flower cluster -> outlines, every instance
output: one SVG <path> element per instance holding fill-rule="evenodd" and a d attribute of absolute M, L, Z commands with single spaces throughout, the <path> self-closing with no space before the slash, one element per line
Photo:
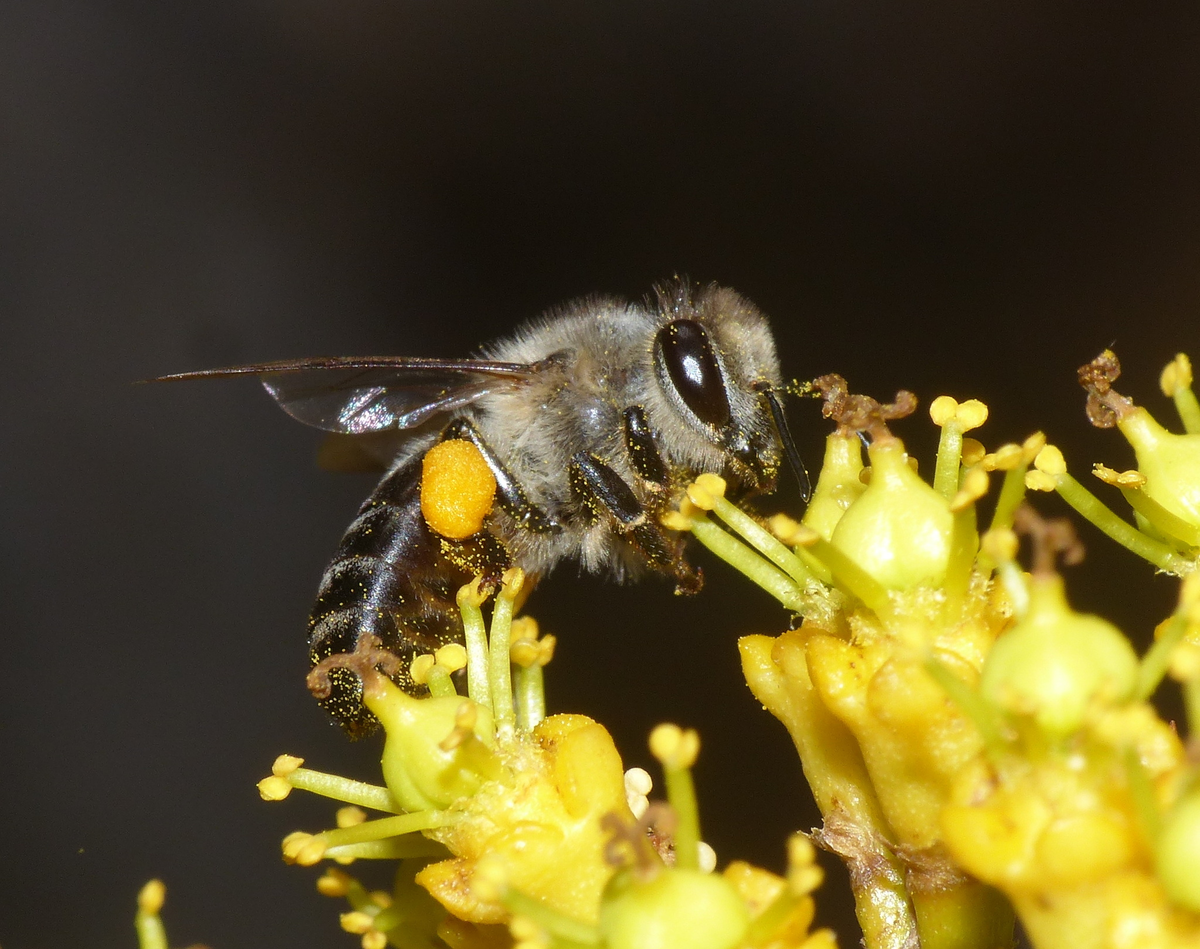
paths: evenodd
<path fill-rule="evenodd" d="M 1178 357 L 1164 376 L 1164 390 L 1175 399 L 1188 434 L 1172 435 L 1113 389 L 1117 360 L 1109 352 L 1081 371 L 1093 422 L 1117 425 L 1136 449 L 1138 471 L 1110 478 L 1131 502 L 1135 523 L 1119 518 L 1067 475 L 1062 455 L 1040 435 L 991 451 L 966 435 L 988 417 L 983 404 L 938 398 L 929 413 L 942 431 L 932 484 L 922 480 L 888 423 L 912 413 L 916 399 L 902 391 L 890 405 L 850 393 L 843 379 L 830 375 L 814 382 L 836 427 L 809 510 L 799 523 L 778 517 L 766 529 L 724 499 L 721 479 L 703 475 L 692 487 L 672 526 L 685 528 L 804 618 L 799 626 L 777 638 L 750 636 L 740 641 L 745 675 L 756 696 L 789 729 L 825 821 L 814 838 L 848 862 L 867 947 L 1009 946 L 1015 909 L 1036 947 L 1183 946 L 1200 944 L 1200 774 L 1174 731 L 1147 703 L 1168 668 L 1185 683 L 1191 735 L 1197 730 L 1200 636 L 1200 419 L 1185 357 Z M 1131 549 L 1183 579 L 1178 610 L 1160 625 L 1157 644 L 1140 661 L 1124 635 L 1106 621 L 1071 609 L 1056 561 L 1076 562 L 1081 552 L 1066 522 L 1046 522 L 1024 503 L 1028 490 L 1056 490 L 1077 510 Z M 977 506 L 995 475 L 1003 478 L 988 530 L 979 530 Z M 1032 570 L 1017 566 L 1018 533 L 1030 537 Z"/>
<path fill-rule="evenodd" d="M 788 729 L 823 817 L 822 828 L 789 840 L 783 877 L 735 860 L 716 873 L 716 856 L 702 842 L 691 768 L 700 748 L 697 734 L 667 724 L 654 729 L 649 747 L 663 769 L 667 802 L 650 802 L 650 775 L 624 766 L 607 730 L 583 715 L 545 714 L 542 676 L 556 644 L 514 611 L 524 579 L 518 569 L 506 574 L 486 620 L 479 581 L 458 592 L 466 641 L 417 658 L 408 671 L 429 696 L 411 697 L 391 683 L 398 660 L 365 636 L 353 654 L 331 656 L 314 668 L 309 685 L 319 693 L 336 667 L 362 679 L 364 702 L 385 729 L 381 785 L 363 784 L 303 767 L 302 759 L 282 755 L 258 789 L 270 801 L 300 789 L 341 801 L 334 828 L 285 838 L 284 859 L 306 867 L 330 860 L 317 889 L 349 903 L 341 924 L 368 949 L 834 949 L 833 933 L 813 929 L 814 843 L 846 861 L 867 949 L 999 949 L 1012 944 L 1015 918 L 1038 949 L 1173 949 L 1200 945 L 1200 432 L 1189 361 L 1179 355 L 1161 377 L 1186 432 L 1173 434 L 1114 388 L 1120 365 L 1108 351 L 1079 371 L 1092 423 L 1120 430 L 1135 451 L 1136 469 L 1120 472 L 1099 464 L 1093 473 L 1123 496 L 1132 514 L 1123 518 L 1068 473 L 1066 459 L 1042 434 L 990 450 L 972 436 L 989 415 L 981 402 L 935 398 L 928 412 L 941 434 L 932 479 L 924 480 L 892 427 L 917 409 L 909 392 L 886 404 L 856 393 L 836 374 L 811 383 L 834 426 L 811 503 L 802 518 L 756 518 L 727 499 L 719 476 L 699 476 L 664 526 L 689 533 L 781 602 L 797 619 L 781 636 L 746 636 L 739 642 L 743 671 L 754 696 Z M 1121 545 L 1180 581 L 1178 606 L 1157 626 L 1155 644 L 1141 657 L 1115 625 L 1072 609 L 1059 568 L 1079 561 L 1083 551 L 1066 521 L 1043 519 L 1028 502 L 1029 492 L 1052 492 Z M 430 522 L 448 533 L 478 530 L 496 488 L 465 442 L 430 460 L 422 502 Z M 137 922 L 143 949 L 164 949 L 161 884 L 143 892 Z M 1168 675 L 1183 685 L 1187 744 L 1149 701 Z M 369 891 L 343 867 L 361 859 L 384 859 L 396 866 L 392 891 Z M 985 528 L 980 507 L 997 481 Z"/>
<path fill-rule="evenodd" d="M 317 884 L 322 893 L 349 901 L 342 928 L 361 936 L 363 948 L 482 949 L 498 946 L 623 949 L 833 949 L 832 933 L 809 931 L 815 910 L 810 893 L 822 880 L 810 843 L 800 836 L 789 847 L 789 873 L 783 878 L 740 861 L 715 874 L 715 854 L 699 839 L 699 819 L 689 771 L 699 749 L 697 734 L 664 724 L 651 735 L 651 750 L 664 768 L 669 805 L 649 803 L 650 775 L 638 768 L 626 772 L 611 737 L 601 725 L 581 715 L 545 715 L 541 671 L 553 653 L 553 637 L 538 637 L 535 623 L 512 614 L 524 578 L 517 569 L 505 576 L 486 631 L 478 582 L 459 591 L 466 641 L 417 658 L 411 670 L 415 681 L 429 686 L 428 697 L 408 696 L 388 679 L 396 658 L 365 637 L 354 654 L 334 656 L 314 668 L 309 685 L 320 691 L 333 667 L 351 668 L 364 682 L 364 702 L 384 726 L 383 786 L 367 785 L 304 768 L 300 759 L 282 755 L 258 788 L 265 799 L 279 800 L 299 788 L 350 804 L 338 811 L 337 827 L 315 834 L 296 832 L 283 841 L 284 858 L 301 865 L 372 858 L 398 861 L 393 892 L 369 892 L 343 869 L 329 868 Z M 467 695 L 458 694 L 452 675 L 466 670 Z M 391 815 L 367 821 L 364 807 Z"/>

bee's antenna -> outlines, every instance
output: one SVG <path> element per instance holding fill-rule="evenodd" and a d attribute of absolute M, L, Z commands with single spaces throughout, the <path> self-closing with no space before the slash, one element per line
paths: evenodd
<path fill-rule="evenodd" d="M 812 490 L 808 474 L 790 433 L 783 407 L 776 390 L 769 386 L 760 389 L 766 400 L 789 465 L 797 479 L 802 500 L 807 503 L 811 496 Z M 785 392 L 792 391 L 790 386 L 781 390 Z"/>

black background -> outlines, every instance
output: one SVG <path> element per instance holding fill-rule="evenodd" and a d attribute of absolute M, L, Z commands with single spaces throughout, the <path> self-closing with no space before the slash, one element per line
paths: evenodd
<path fill-rule="evenodd" d="M 0 946 L 132 946 L 133 894 L 152 875 L 168 882 L 167 922 L 174 944 L 353 946 L 336 924 L 338 905 L 313 894 L 315 871 L 284 867 L 276 847 L 286 830 L 324 826 L 331 809 L 309 800 L 265 806 L 252 787 L 280 751 L 305 755 L 313 766 L 373 778 L 375 746 L 346 744 L 304 693 L 304 624 L 319 574 L 371 481 L 314 470 L 315 435 L 286 419 L 252 383 L 136 388 L 130 382 L 160 373 L 287 356 L 380 353 L 462 355 L 550 305 L 596 290 L 637 297 L 674 272 L 735 285 L 773 317 L 786 373 L 806 378 L 835 369 L 875 396 L 906 388 L 989 401 L 988 445 L 1045 428 L 1082 475 L 1092 460 L 1130 464 L 1117 436 L 1087 430 L 1074 368 L 1113 342 L 1126 362 L 1126 390 L 1172 418 L 1155 385 L 1160 366 L 1181 347 L 1199 358 L 1200 20 L 1195 3 L 772 3 L 194 2 L 9 0 L 0 7 L 0 338 L 4 367 L 0 501 L 4 599 L 0 696 Z M 629 764 L 646 763 L 645 734 L 663 718 L 700 727 L 705 744 L 697 774 L 705 833 L 723 860 L 742 855 L 779 868 L 785 834 L 815 822 L 785 731 L 754 704 L 736 669 L 736 636 L 781 629 L 785 616 L 745 582 L 710 563 L 708 590 L 679 602 L 662 583 L 620 589 L 560 571 L 528 606 L 561 641 L 549 681 L 551 707 L 593 714 L 611 727 Z M 1143 565 L 1106 555 L 1088 530 L 1094 553 L 1071 577 L 1074 599 L 1145 637 L 1174 594 Z M 812 403 L 791 410 L 803 449 L 815 464 L 826 428 Z M 931 426 L 917 419 L 897 427 L 931 470 Z M 845 947 L 858 939 L 834 895 L 823 896 L 823 918 L 840 923 Z"/>

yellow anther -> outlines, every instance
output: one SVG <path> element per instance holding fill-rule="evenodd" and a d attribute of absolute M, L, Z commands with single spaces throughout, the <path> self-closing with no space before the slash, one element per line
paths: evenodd
<path fill-rule="evenodd" d="M 954 419 L 958 411 L 959 406 L 957 401 L 952 397 L 943 395 L 935 398 L 930 404 L 929 411 L 930 416 L 935 425 L 943 427 Z"/>
<path fill-rule="evenodd" d="M 426 685 L 428 682 L 428 675 L 436 663 L 434 655 L 430 654 L 422 654 L 415 656 L 410 665 L 410 674 L 413 682 L 419 685 Z"/>
<path fill-rule="evenodd" d="M 929 410 L 930 416 L 935 425 L 943 427 L 953 422 L 957 423 L 960 430 L 964 432 L 979 427 L 986 421 L 988 414 L 987 405 L 974 399 L 961 403 L 949 396 L 939 396 L 931 402 Z"/>
<path fill-rule="evenodd" d="M 265 801 L 279 801 L 288 797 L 292 789 L 290 783 L 283 777 L 273 775 L 258 781 L 257 788 L 261 798 Z"/>
<path fill-rule="evenodd" d="M 502 588 L 501 595 L 511 598 L 515 598 L 522 589 L 525 579 L 525 573 L 520 567 L 514 567 L 505 571 L 502 577 Z"/>
<path fill-rule="evenodd" d="M 272 768 L 272 774 L 279 777 L 285 777 L 299 768 L 303 763 L 304 759 L 299 757 L 284 754 L 277 757 L 273 763 Z"/>
<path fill-rule="evenodd" d="M 1033 491 L 1052 492 L 1056 489 L 1057 483 L 1054 477 L 1046 473 L 1039 470 L 1031 470 L 1026 473 L 1024 480 L 1026 488 Z"/>
<path fill-rule="evenodd" d="M 1067 473 L 1067 467 L 1061 451 L 1054 445 L 1046 444 L 1038 453 L 1034 459 L 1034 464 L 1038 470 L 1054 477 Z"/>
<path fill-rule="evenodd" d="M 796 546 L 798 542 L 794 539 L 797 531 L 803 526 L 797 521 L 785 514 L 780 513 L 770 517 L 767 523 L 768 528 L 777 539 L 789 546 Z"/>
<path fill-rule="evenodd" d="M 342 929 L 347 932 L 355 934 L 361 934 L 371 931 L 374 927 L 374 921 L 371 915 L 362 911 L 352 911 L 339 915 L 339 921 Z"/>
<path fill-rule="evenodd" d="M 456 671 L 465 667 L 467 662 L 467 653 L 464 645 L 457 643 L 450 643 L 439 648 L 434 654 L 436 664 L 452 672 Z M 514 628 L 516 624 L 514 620 Z"/>
<path fill-rule="evenodd" d="M 1014 469 L 1021 464 L 1027 464 L 1029 460 L 1025 456 L 1024 448 L 1014 443 L 1009 443 L 999 447 L 994 453 L 986 455 L 983 461 L 983 467 L 990 471 L 998 470 L 1005 471 Z"/>
<path fill-rule="evenodd" d="M 1189 357 L 1183 353 L 1179 353 L 1163 370 L 1160 377 L 1160 386 L 1165 396 L 1173 397 L 1178 390 L 1189 388 L 1193 382 L 1193 373 Z"/>
<path fill-rule="evenodd" d="M 1121 488 L 1140 488 L 1146 484 L 1146 477 L 1137 470 L 1130 470 L 1119 472 L 1102 464 L 1096 463 L 1093 467 L 1093 475 L 1108 484 Z"/>
<path fill-rule="evenodd" d="M 536 641 L 539 636 L 539 627 L 537 622 L 532 616 L 520 616 L 513 619 L 511 623 L 511 636 L 515 639 L 526 639 Z"/>
<path fill-rule="evenodd" d="M 540 653 L 538 663 L 543 666 L 547 665 L 553 658 L 556 648 L 557 640 L 554 635 L 547 635 L 538 641 Z"/>
<path fill-rule="evenodd" d="M 1022 444 L 1022 449 L 1025 455 L 1026 463 L 1031 463 L 1038 454 L 1046 445 L 1046 438 L 1045 434 L 1039 431 L 1032 434 L 1026 438 Z"/>
<path fill-rule="evenodd" d="M 351 879 L 347 874 L 334 868 L 329 868 L 317 881 L 317 889 L 320 894 L 330 897 L 344 897 L 348 892 L 350 887 Z"/>
<path fill-rule="evenodd" d="M 651 775 L 645 770 L 639 767 L 631 767 L 624 773 L 624 784 L 627 795 L 632 794 L 647 796 L 653 789 L 653 781 Z"/>
<path fill-rule="evenodd" d="M 540 651 L 536 641 L 525 639 L 517 639 L 510 646 L 510 659 L 513 664 L 523 668 L 533 667 L 537 662 Z"/>
<path fill-rule="evenodd" d="M 988 531 L 983 534 L 980 541 L 982 552 L 994 562 L 999 563 L 1010 562 L 1016 558 L 1019 548 L 1019 538 L 1013 530 L 1006 528 L 996 528 Z"/>
<path fill-rule="evenodd" d="M 705 511 L 713 510 L 717 499 L 723 497 L 726 489 L 726 481 L 715 474 L 706 473 L 699 476 L 686 490 L 687 498 L 698 508 Z"/>
<path fill-rule="evenodd" d="M 966 467 L 973 467 L 982 463 L 987 454 L 986 449 L 982 442 L 969 437 L 962 440 L 961 458 L 962 464 Z"/>
<path fill-rule="evenodd" d="M 968 431 L 982 426 L 988 418 L 989 410 L 985 403 L 976 399 L 971 399 L 958 405 L 957 419 L 963 431 Z"/>
<path fill-rule="evenodd" d="M 378 930 L 371 930 L 363 935 L 361 942 L 362 949 L 386 949 L 388 938 L 386 933 Z"/>
<path fill-rule="evenodd" d="M 160 912 L 165 901 L 166 886 L 160 879 L 152 879 L 145 884 L 139 892 L 137 899 L 138 907 L 141 912 L 148 915 L 156 915 Z"/>
<path fill-rule="evenodd" d="M 461 608 L 466 606 L 481 607 L 489 595 L 481 590 L 482 575 L 475 577 L 471 582 L 458 589 L 456 596 L 457 605 Z"/>
<path fill-rule="evenodd" d="M 814 529 L 807 525 L 799 524 L 793 532 L 788 542 L 793 546 L 798 547 L 811 547 L 821 539 L 821 535 Z"/>
<path fill-rule="evenodd" d="M 815 862 L 816 858 L 815 848 L 808 836 L 802 833 L 795 833 L 787 841 L 787 851 L 788 865 L 790 869 L 797 869 L 811 865 Z"/>
<path fill-rule="evenodd" d="M 327 846 L 326 840 L 314 835 L 298 849 L 295 858 L 295 864 L 302 866 L 313 866 L 323 859 Z"/>
<path fill-rule="evenodd" d="M 654 727 L 649 740 L 650 751 L 665 768 L 674 769 L 691 768 L 698 755 L 700 745 L 698 733 L 693 729 L 685 730 L 674 724 L 666 723 Z"/>
<path fill-rule="evenodd" d="M 283 840 L 281 846 L 283 856 L 286 862 L 295 862 L 297 856 L 302 847 L 306 845 L 313 837 L 313 835 L 302 831 L 296 831 L 287 835 Z"/>
<path fill-rule="evenodd" d="M 382 909 L 387 909 L 393 904 L 393 898 L 391 894 L 382 890 L 377 890 L 369 892 L 369 897 L 372 903 Z"/>
<path fill-rule="evenodd" d="M 964 510 L 986 494 L 988 487 L 988 477 L 985 471 L 980 468 L 972 468 L 964 475 L 961 487 L 950 503 L 950 510 L 955 513 Z"/>
<path fill-rule="evenodd" d="M 680 511 L 676 510 L 669 510 L 660 516 L 660 523 L 669 530 L 680 531 L 687 531 L 691 529 L 691 518 Z"/>
<path fill-rule="evenodd" d="M 366 811 L 354 805 L 349 805 L 338 809 L 336 813 L 336 825 L 340 828 L 344 828 L 357 825 L 363 823 L 367 817 Z"/>

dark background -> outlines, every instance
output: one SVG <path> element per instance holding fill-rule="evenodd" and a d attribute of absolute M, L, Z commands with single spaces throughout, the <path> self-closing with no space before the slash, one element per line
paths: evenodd
<path fill-rule="evenodd" d="M 804 377 L 835 370 L 879 397 L 900 388 L 988 400 L 990 446 L 1044 427 L 1081 474 L 1096 459 L 1124 468 L 1130 457 L 1115 435 L 1087 430 L 1074 368 L 1114 341 L 1127 366 L 1126 389 L 1172 419 L 1155 385 L 1160 366 L 1180 348 L 1199 358 L 1200 15 L 1195 3 L 762 3 L 202 2 L 7 0 L 0 8 L 0 336 L 4 365 L 0 502 L 4 602 L 0 699 L 0 946 L 131 946 L 135 891 L 155 874 L 170 886 L 166 917 L 173 944 L 353 946 L 337 927 L 338 905 L 313 894 L 315 871 L 284 867 L 276 848 L 286 830 L 325 826 L 331 809 L 312 800 L 262 805 L 252 787 L 280 751 L 305 755 L 313 766 L 373 778 L 375 745 L 345 743 L 303 691 L 305 620 L 320 573 L 371 481 L 314 469 L 316 435 L 291 422 L 250 382 L 135 388 L 131 381 L 162 373 L 285 356 L 382 353 L 461 355 L 550 305 L 596 290 L 637 297 L 674 272 L 735 285 L 773 317 L 786 373 Z M 743 855 L 779 868 L 785 834 L 815 822 L 785 731 L 757 707 L 739 677 L 734 642 L 742 632 L 780 630 L 785 616 L 741 579 L 710 565 L 708 590 L 684 603 L 660 583 L 622 590 L 560 571 L 528 606 L 561 641 L 549 682 L 552 708 L 593 714 L 612 728 L 629 764 L 647 762 L 644 735 L 663 718 L 700 727 L 705 744 L 697 774 L 706 836 L 724 860 Z M 1170 604 L 1173 587 L 1130 559 L 1107 557 L 1089 531 L 1094 555 L 1071 575 L 1074 599 L 1144 637 Z M 792 407 L 803 450 L 815 466 L 826 426 L 808 403 Z M 931 471 L 931 426 L 917 419 L 899 427 Z M 843 881 L 833 877 L 822 900 L 824 918 L 838 922 Z"/>

